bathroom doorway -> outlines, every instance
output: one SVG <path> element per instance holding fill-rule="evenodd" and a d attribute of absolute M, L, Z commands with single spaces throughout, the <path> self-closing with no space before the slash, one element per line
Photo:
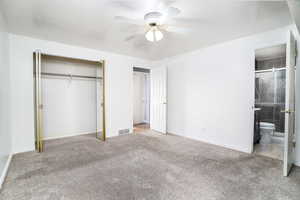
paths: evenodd
<path fill-rule="evenodd" d="M 285 113 L 284 113 L 286 102 L 286 44 L 282 44 L 266 48 L 255 50 L 255 106 L 254 147 L 254 153 L 258 155 L 266 156 L 274 159 L 283 160 L 284 156 L 284 144 L 285 122 Z"/>
<path fill-rule="evenodd" d="M 150 70 L 145 68 L 134 67 L 133 70 L 133 124 L 134 132 L 137 133 L 144 132 L 150 129 Z"/>
<path fill-rule="evenodd" d="M 283 175 L 288 176 L 293 167 L 295 160 L 295 111 L 295 78 L 297 51 L 297 45 L 295 37 L 292 31 L 288 31 L 286 43 L 266 48 L 255 50 L 255 94 L 254 117 L 254 125 L 253 150 L 254 154 L 270 157 L 274 159 L 283 160 Z"/>

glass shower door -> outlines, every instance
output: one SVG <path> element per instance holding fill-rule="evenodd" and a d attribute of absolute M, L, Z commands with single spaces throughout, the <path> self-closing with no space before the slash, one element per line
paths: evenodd
<path fill-rule="evenodd" d="M 285 120 L 285 115 L 280 111 L 285 109 L 285 69 L 280 68 L 258 72 L 256 73 L 255 86 L 255 107 L 260 108 L 260 118 L 261 122 L 271 123 L 275 125 L 275 129 L 274 136 L 283 137 Z"/>

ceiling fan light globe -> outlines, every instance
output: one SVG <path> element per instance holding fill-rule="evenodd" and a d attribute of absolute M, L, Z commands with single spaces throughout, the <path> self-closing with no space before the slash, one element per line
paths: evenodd
<path fill-rule="evenodd" d="M 163 39 L 163 33 L 155 27 L 153 28 L 151 28 L 145 35 L 146 39 L 149 41 L 154 42 L 161 41 L 159 40 Z"/>

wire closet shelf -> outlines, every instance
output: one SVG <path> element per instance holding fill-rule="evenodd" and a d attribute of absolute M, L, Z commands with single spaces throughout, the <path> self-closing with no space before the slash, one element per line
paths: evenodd
<path fill-rule="evenodd" d="M 102 77 L 94 76 L 81 75 L 75 74 L 70 74 L 54 73 L 42 72 L 41 75 L 48 76 L 64 77 L 73 78 L 80 78 L 95 79 L 102 79 Z"/>

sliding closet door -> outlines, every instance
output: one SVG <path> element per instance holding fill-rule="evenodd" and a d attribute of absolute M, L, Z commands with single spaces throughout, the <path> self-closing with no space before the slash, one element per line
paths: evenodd
<path fill-rule="evenodd" d="M 41 68 L 41 53 L 38 51 L 36 51 L 34 55 L 34 60 L 35 66 L 34 70 L 35 86 L 35 119 L 36 117 L 35 124 L 35 141 L 36 149 L 38 152 L 42 152 L 43 150 L 43 112 L 42 95 Z"/>
<path fill-rule="evenodd" d="M 105 65 L 104 61 L 101 61 L 99 66 L 96 70 L 96 76 L 99 77 L 96 82 L 96 98 L 97 98 L 96 102 L 97 102 L 96 106 L 97 110 L 97 114 L 96 119 L 97 119 L 96 126 L 97 124 L 96 136 L 97 138 L 103 140 L 104 142 L 106 138 L 105 125 L 105 94 L 104 75 L 104 69 Z"/>
<path fill-rule="evenodd" d="M 105 130 L 105 104 L 104 91 L 105 87 L 104 72 L 104 61 L 99 62 L 68 58 L 43 54 L 37 51 L 34 55 L 35 66 L 34 64 L 35 92 L 35 111 L 36 147 L 37 151 L 43 152 L 43 141 L 47 140 L 86 134 L 95 134 L 95 137 L 104 141 L 106 137 Z M 40 62 L 43 58 L 43 63 Z"/>

